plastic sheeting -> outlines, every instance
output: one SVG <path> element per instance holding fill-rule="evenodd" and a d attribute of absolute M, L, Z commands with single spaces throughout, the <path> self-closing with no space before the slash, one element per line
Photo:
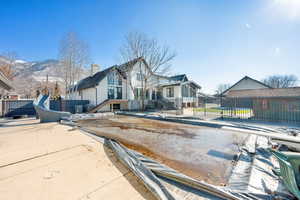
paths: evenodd
<path fill-rule="evenodd" d="M 67 112 L 63 112 L 50 110 L 49 101 L 50 98 L 49 95 L 43 95 L 41 94 L 33 103 L 35 109 L 39 119 L 40 119 L 40 122 L 55 122 L 59 121 L 63 118 L 70 118 L 71 114 L 72 113 Z"/>
<path fill-rule="evenodd" d="M 101 137 L 95 135 L 87 129 L 81 128 L 85 133 L 104 143 L 113 150 L 118 159 L 132 171 L 158 199 L 162 200 L 167 199 L 190 199 L 188 195 L 180 196 L 167 188 L 163 180 L 169 180 L 175 182 L 178 188 L 182 188 L 183 185 L 186 194 L 191 193 L 193 194 L 193 199 L 203 199 L 200 194 L 207 193 L 219 199 L 238 199 L 255 200 L 262 199 L 266 200 L 277 199 L 294 199 L 293 195 L 290 194 L 279 180 L 277 176 L 273 174 L 271 170 L 274 166 L 274 163 L 272 162 L 270 153 L 266 150 L 268 146 L 268 140 L 266 137 L 253 135 L 249 137 L 248 141 L 242 149 L 236 166 L 235 167 L 230 178 L 228 186 L 224 187 L 215 186 L 192 178 L 187 176 L 142 155 L 121 145 L 116 141 L 109 139 L 100 139 Z"/>

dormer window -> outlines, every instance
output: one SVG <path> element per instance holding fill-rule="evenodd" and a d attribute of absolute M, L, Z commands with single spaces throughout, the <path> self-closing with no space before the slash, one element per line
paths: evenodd
<path fill-rule="evenodd" d="M 122 78 L 119 73 L 115 72 L 117 71 L 113 71 L 109 73 L 107 78 L 108 80 L 108 84 L 111 85 L 122 85 Z"/>

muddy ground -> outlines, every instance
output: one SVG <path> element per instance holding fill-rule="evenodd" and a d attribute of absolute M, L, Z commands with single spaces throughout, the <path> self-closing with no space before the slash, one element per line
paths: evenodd
<path fill-rule="evenodd" d="M 232 169 L 235 163 L 236 156 L 239 151 L 239 147 L 243 144 L 248 135 L 238 132 L 200 126 L 185 125 L 176 123 L 124 116 L 115 116 L 107 119 L 93 120 L 82 120 L 77 122 L 82 126 L 91 130 L 95 133 L 102 136 L 106 136 L 117 140 L 129 148 L 137 151 L 147 156 L 198 180 L 202 180 L 215 185 L 226 185 Z"/>

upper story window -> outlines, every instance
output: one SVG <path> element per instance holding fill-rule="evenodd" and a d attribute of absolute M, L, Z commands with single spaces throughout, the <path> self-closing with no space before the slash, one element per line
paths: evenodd
<path fill-rule="evenodd" d="M 143 77 L 143 74 L 142 73 L 138 73 L 136 74 L 136 78 L 138 81 L 142 81 Z"/>
<path fill-rule="evenodd" d="M 182 85 L 182 97 L 196 97 L 196 89 L 192 87 L 189 85 Z"/>
<path fill-rule="evenodd" d="M 114 71 L 113 71 L 109 73 L 107 77 L 108 81 L 108 84 L 111 85 L 122 85 L 122 78 L 118 72 Z"/>
<path fill-rule="evenodd" d="M 196 97 L 196 89 L 192 87 L 190 87 L 190 93 L 191 97 Z"/>
<path fill-rule="evenodd" d="M 182 85 L 182 97 L 188 97 L 189 96 L 188 92 L 189 93 L 187 85 Z"/>
<path fill-rule="evenodd" d="M 169 87 L 171 88 L 167 88 L 167 97 L 174 97 L 174 87 Z"/>

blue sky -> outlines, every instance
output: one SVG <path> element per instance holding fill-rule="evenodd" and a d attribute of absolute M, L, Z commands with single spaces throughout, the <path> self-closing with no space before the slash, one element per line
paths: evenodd
<path fill-rule="evenodd" d="M 173 73 L 185 73 L 202 86 L 204 92 L 213 93 L 217 85 L 221 83 L 233 83 L 247 75 L 259 80 L 269 75 L 278 74 L 296 74 L 300 79 L 300 0 L 250 0 L 246 1 L 236 0 L 188 0 L 184 1 L 168 0 L 161 1 L 157 0 L 122 0 L 118 1 L 82 0 L 0 0 L 0 52 L 9 51 L 16 51 L 20 59 L 32 61 L 53 58 L 57 58 L 59 42 L 65 33 L 69 31 L 74 31 L 89 44 L 91 52 L 91 58 L 93 62 L 99 64 L 104 68 L 120 62 L 119 55 L 119 49 L 124 39 L 124 35 L 131 31 L 139 31 L 156 38 L 163 44 L 167 44 L 178 53 L 173 62 Z"/>

